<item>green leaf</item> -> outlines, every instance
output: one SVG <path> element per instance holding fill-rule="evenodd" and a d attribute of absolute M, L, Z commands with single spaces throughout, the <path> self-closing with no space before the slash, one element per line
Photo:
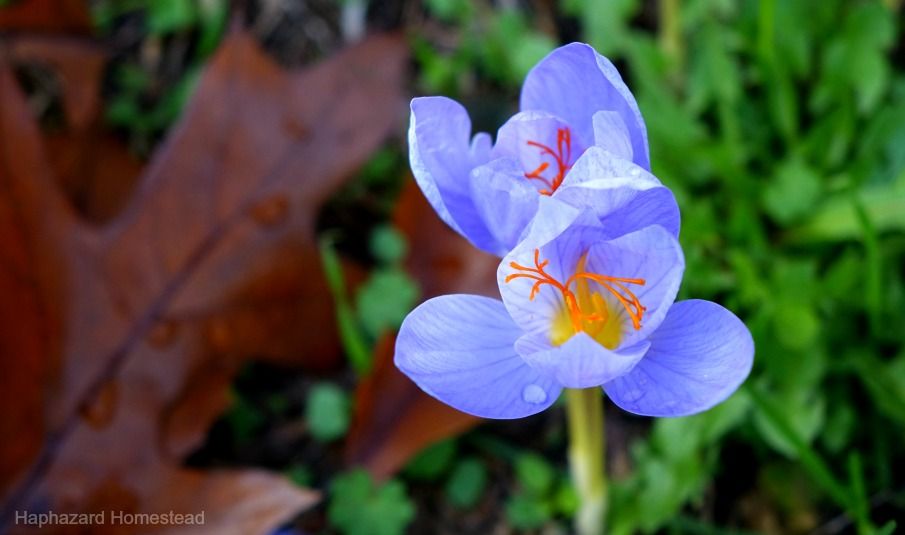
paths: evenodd
<path fill-rule="evenodd" d="M 785 395 L 777 397 L 783 407 L 784 417 L 781 425 L 763 411 L 758 411 L 755 416 L 755 423 L 761 434 L 761 438 L 777 451 L 793 459 L 797 458 L 800 453 L 799 443 L 810 445 L 822 428 L 826 417 L 825 402 L 822 397 L 809 395 L 806 391 L 795 390 Z M 794 437 L 790 438 L 789 432 L 794 433 Z"/>
<path fill-rule="evenodd" d="M 193 0 L 156 0 L 147 3 L 146 8 L 149 32 L 154 35 L 159 35 L 186 29 L 192 26 L 196 20 L 196 14 Z"/>
<path fill-rule="evenodd" d="M 383 225 L 376 228 L 372 233 L 369 245 L 371 253 L 380 262 L 384 264 L 394 264 L 402 261 L 407 253 L 408 247 L 404 236 L 396 229 L 390 225 Z"/>
<path fill-rule="evenodd" d="M 549 503 L 541 499 L 521 494 L 517 494 L 509 499 L 506 504 L 505 509 L 506 516 L 510 524 L 515 528 L 521 530 L 532 530 L 540 528 L 552 518 L 552 512 Z"/>
<path fill-rule="evenodd" d="M 707 455 L 724 435 L 744 421 L 749 410 L 750 398 L 741 390 L 725 402 L 702 414 L 684 418 L 655 419 L 650 441 L 638 441 L 631 447 L 636 469 L 627 479 L 611 481 L 611 504 L 608 510 L 608 523 L 611 527 L 610 533 L 617 535 L 654 531 L 667 523 L 677 515 L 685 503 L 702 492 L 711 476 L 712 462 Z"/>
<path fill-rule="evenodd" d="M 335 477 L 330 490 L 330 502 L 328 506 L 327 514 L 330 525 L 339 530 L 343 535 L 402 535 L 415 516 L 415 507 L 408 497 L 404 486 L 400 481 L 392 480 L 380 486 L 375 486 L 368 473 L 362 470 L 356 470 Z"/>
<path fill-rule="evenodd" d="M 310 488 L 313 481 L 313 476 L 309 468 L 300 464 L 294 464 L 284 472 L 287 478 L 294 484 L 303 488 Z"/>
<path fill-rule="evenodd" d="M 477 47 L 477 54 L 488 76 L 499 80 L 507 85 L 517 86 L 534 65 L 557 45 L 549 36 L 538 32 L 530 26 L 529 21 L 522 12 L 516 9 L 504 8 L 489 19 L 489 34 L 474 43 Z"/>
<path fill-rule="evenodd" d="M 206 0 L 198 3 L 200 34 L 196 50 L 196 57 L 200 59 L 206 59 L 216 48 L 222 39 L 229 15 L 230 4 L 228 0 Z"/>
<path fill-rule="evenodd" d="M 850 91 L 854 91 L 859 111 L 865 115 L 875 109 L 887 87 L 890 77 L 890 68 L 885 52 L 895 40 L 895 24 L 890 10 L 875 2 L 853 3 L 843 20 L 841 31 L 836 31 L 834 38 L 824 49 L 823 64 L 823 77 L 812 97 L 812 107 L 817 111 L 827 110 L 836 102 L 846 99 Z"/>
<path fill-rule="evenodd" d="M 856 375 L 865 385 L 877 409 L 887 417 L 901 425 L 905 425 L 905 351 L 886 363 L 874 355 L 865 351 L 856 351 L 845 361 L 857 371 Z"/>
<path fill-rule="evenodd" d="M 413 479 L 431 481 L 437 479 L 448 470 L 455 458 L 457 447 L 455 440 L 445 440 L 432 445 L 419 452 L 406 466 L 404 470 L 405 475 Z"/>
<path fill-rule="evenodd" d="M 805 302 L 789 300 L 783 300 L 778 303 L 773 316 L 773 327 L 778 342 L 786 348 L 796 351 L 808 350 L 814 344 L 820 332 L 820 322 L 812 306 Z"/>
<path fill-rule="evenodd" d="M 511 63 L 513 71 L 513 75 L 519 80 L 523 79 L 534 66 L 550 52 L 555 48 L 556 44 L 552 39 L 545 35 L 529 32 L 525 32 L 519 40 L 514 45 L 511 51 Z"/>
<path fill-rule="evenodd" d="M 838 505 L 844 508 L 848 508 L 852 502 L 847 488 L 838 481 L 830 469 L 827 462 L 822 459 L 817 452 L 810 447 L 807 440 L 801 436 L 789 419 L 789 415 L 794 415 L 794 409 L 780 406 L 757 387 L 750 386 L 746 388 L 759 410 L 758 413 L 764 416 L 795 452 L 803 467 L 809 472 L 811 476 Z"/>
<path fill-rule="evenodd" d="M 193 66 L 187 70 L 174 86 L 167 91 L 156 105 L 148 112 L 147 117 L 153 128 L 163 130 L 175 122 L 180 116 L 184 107 L 196 89 L 201 76 L 201 66 Z"/>
<path fill-rule="evenodd" d="M 691 66 L 689 80 L 689 92 L 688 103 L 691 110 L 700 111 L 709 104 L 719 102 L 728 105 L 734 105 L 741 95 L 742 84 L 737 60 L 732 54 L 737 38 L 728 27 L 724 27 L 709 23 L 701 29 L 699 43 L 691 57 Z"/>
<path fill-rule="evenodd" d="M 832 416 L 827 419 L 820 436 L 829 451 L 833 453 L 839 453 L 849 444 L 852 438 L 852 433 L 857 423 L 856 411 L 846 402 L 841 402 L 831 406 L 828 412 Z"/>
<path fill-rule="evenodd" d="M 411 277 L 401 269 L 393 268 L 387 268 L 374 271 L 369 279 L 358 291 L 356 302 L 356 307 L 361 324 L 366 333 L 370 335 L 372 339 L 376 339 L 385 331 L 398 328 L 406 316 L 412 309 L 419 296 L 419 289 Z"/>
<path fill-rule="evenodd" d="M 568 518 L 573 517 L 578 510 L 580 505 L 580 501 L 573 482 L 565 478 L 557 488 L 553 497 L 553 504 L 556 512 L 563 516 Z"/>
<path fill-rule="evenodd" d="M 329 442 L 344 436 L 348 429 L 350 421 L 350 403 L 345 392 L 340 388 L 330 383 L 321 383 L 312 387 L 308 394 L 305 417 L 309 430 L 314 438 L 322 442 Z"/>
<path fill-rule="evenodd" d="M 856 207 L 849 196 L 845 195 L 827 201 L 804 225 L 791 231 L 787 238 L 791 241 L 800 242 L 855 240 L 861 238 L 863 230 Z M 877 232 L 898 231 L 905 231 L 905 187 L 882 186 L 863 190 L 857 197 Z"/>
<path fill-rule="evenodd" d="M 333 245 L 333 238 L 328 234 L 320 238 L 319 247 L 323 270 L 336 307 L 337 323 L 342 343 L 349 361 L 359 376 L 365 375 L 370 368 L 372 359 L 371 351 L 347 297 L 341 261 Z"/>
<path fill-rule="evenodd" d="M 822 195 L 821 180 L 814 169 L 799 159 L 795 158 L 782 164 L 764 191 L 764 203 L 767 213 L 779 223 L 786 225 L 811 213 Z"/>
<path fill-rule="evenodd" d="M 629 21 L 641 6 L 639 0 L 570 0 L 565 6 L 568 11 L 579 16 L 584 23 L 584 40 L 593 46 L 599 52 L 606 55 L 611 55 L 623 49 L 629 37 Z"/>
<path fill-rule="evenodd" d="M 517 479 L 528 495 L 539 497 L 546 496 L 552 488 L 555 478 L 555 471 L 548 461 L 541 456 L 533 453 L 526 453 L 519 456 L 515 461 L 515 474 Z"/>
<path fill-rule="evenodd" d="M 260 410 L 260 409 L 248 401 L 245 397 L 234 391 L 231 396 L 233 401 L 230 409 L 226 417 L 232 432 L 235 441 L 240 444 L 246 443 L 253 438 L 256 431 L 261 428 L 266 421 L 266 417 Z"/>
<path fill-rule="evenodd" d="M 472 4 L 467 0 L 426 0 L 425 5 L 429 12 L 442 21 L 450 23 L 468 20 L 473 14 Z"/>
<path fill-rule="evenodd" d="M 456 464 L 445 485 L 445 491 L 448 499 L 454 506 L 465 509 L 473 507 L 483 495 L 487 481 L 487 471 L 484 465 L 480 460 L 473 458 L 466 458 Z"/>

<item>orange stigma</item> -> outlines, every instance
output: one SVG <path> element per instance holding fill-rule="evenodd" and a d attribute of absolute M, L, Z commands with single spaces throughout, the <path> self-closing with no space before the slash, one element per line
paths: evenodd
<path fill-rule="evenodd" d="M 534 268 L 526 267 L 511 261 L 510 266 L 518 272 L 506 276 L 505 283 L 520 278 L 535 280 L 529 295 L 530 300 L 534 299 L 542 285 L 546 284 L 552 286 L 561 292 L 568 315 L 575 333 L 587 331 L 593 336 L 604 326 L 608 319 L 607 307 L 599 293 L 590 293 L 585 286 L 583 292 L 581 286 L 589 281 L 595 282 L 608 291 L 625 309 L 631 320 L 635 330 L 639 330 L 646 307 L 642 305 L 639 299 L 626 285 L 631 284 L 643 286 L 647 282 L 643 279 L 614 277 L 585 271 L 586 255 L 583 255 L 573 275 L 563 283 L 558 281 L 544 270 L 550 260 L 540 261 L 540 250 L 535 248 L 534 257 Z M 578 298 L 571 288 L 574 283 L 579 294 Z M 590 309 L 595 312 L 585 312 Z"/>
<path fill-rule="evenodd" d="M 551 180 L 542 175 L 550 166 L 550 162 L 543 162 L 534 170 L 525 174 L 525 178 L 532 180 L 539 180 L 548 187 L 538 192 L 543 195 L 552 195 L 561 184 L 566 174 L 570 167 L 571 157 L 571 134 L 569 128 L 557 128 L 557 146 L 555 151 L 548 146 L 534 141 L 527 141 L 528 145 L 540 149 L 541 155 L 547 155 L 552 157 L 557 169 L 555 175 Z"/>

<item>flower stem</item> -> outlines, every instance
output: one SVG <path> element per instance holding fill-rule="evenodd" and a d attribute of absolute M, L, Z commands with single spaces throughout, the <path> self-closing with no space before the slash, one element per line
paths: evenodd
<path fill-rule="evenodd" d="M 575 527 L 577 535 L 602 535 L 604 531 L 604 522 L 607 492 L 605 472 L 604 441 L 604 421 L 602 391 L 600 387 L 586 389 L 567 389 L 566 394 L 569 436 L 569 460 L 572 478 L 580 501 L 579 509 L 575 519 Z"/>

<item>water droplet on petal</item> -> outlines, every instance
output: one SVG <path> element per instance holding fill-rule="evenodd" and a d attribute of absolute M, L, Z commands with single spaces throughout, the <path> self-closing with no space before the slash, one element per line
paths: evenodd
<path fill-rule="evenodd" d="M 522 395 L 523 399 L 526 403 L 537 404 L 544 403 L 547 399 L 547 394 L 541 387 L 535 384 L 528 384 L 523 390 Z"/>

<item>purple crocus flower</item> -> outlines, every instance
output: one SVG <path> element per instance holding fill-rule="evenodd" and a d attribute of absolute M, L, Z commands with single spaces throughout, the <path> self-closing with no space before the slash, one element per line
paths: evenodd
<path fill-rule="evenodd" d="M 716 303 L 700 300 L 674 302 L 684 270 L 684 256 L 673 231 L 654 224 L 620 235 L 592 209 L 573 206 L 553 198 L 541 198 L 539 211 L 524 240 L 502 260 L 497 274 L 502 300 L 469 295 L 451 295 L 434 298 L 417 307 L 404 321 L 397 339 L 395 364 L 428 394 L 462 411 L 482 417 L 508 419 L 532 415 L 552 405 L 563 388 L 603 387 L 609 398 L 626 411 L 649 416 L 681 416 L 703 411 L 727 398 L 746 378 L 753 362 L 753 342 L 749 331 L 737 317 Z M 655 202 L 642 207 L 653 214 L 659 210 Z"/>
<path fill-rule="evenodd" d="M 599 147 L 609 152 L 612 159 L 619 160 L 622 172 L 639 175 L 650 170 L 646 129 L 636 102 L 614 66 L 586 44 L 573 43 L 556 49 L 531 70 L 523 84 L 519 112 L 501 127 L 494 145 L 487 133 L 472 134 L 470 118 L 461 104 L 444 97 L 415 98 L 411 104 L 411 122 L 409 131 L 410 161 L 414 175 L 425 196 L 444 221 L 480 249 L 502 256 L 518 243 L 536 212 L 540 196 L 557 195 L 578 159 L 590 147 Z"/>

